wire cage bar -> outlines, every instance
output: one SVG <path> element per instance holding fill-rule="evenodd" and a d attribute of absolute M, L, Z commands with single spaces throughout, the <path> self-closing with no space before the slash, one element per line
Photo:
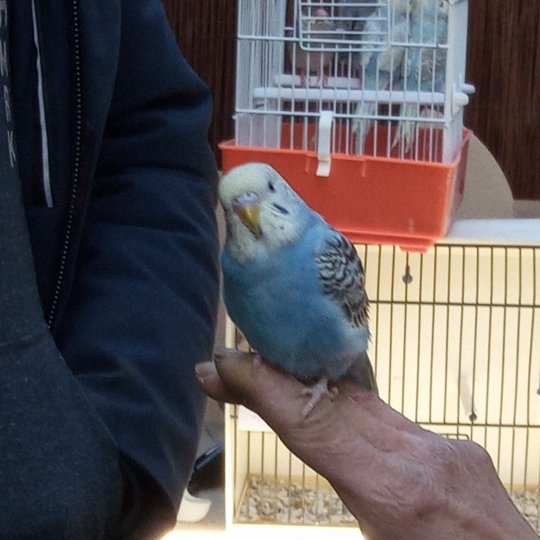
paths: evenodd
<path fill-rule="evenodd" d="M 251 161 L 263 161 L 274 167 L 309 204 L 355 242 L 395 243 L 404 249 L 425 250 L 446 234 L 462 200 L 470 134 L 463 124 L 463 111 L 474 88 L 465 82 L 468 0 L 238 0 L 238 22 L 234 140 L 221 143 L 223 170 Z"/>
<path fill-rule="evenodd" d="M 372 336 L 369 353 L 374 365 L 381 397 L 393 407 L 424 427 L 445 436 L 475 441 L 489 452 L 502 481 L 518 507 L 540 534 L 540 398 L 538 394 L 540 366 L 540 245 L 502 245 L 440 243 L 425 253 L 406 253 L 393 246 L 358 245 L 357 249 L 364 264 L 367 290 L 370 301 L 370 325 Z M 353 518 L 341 504 L 326 481 L 291 455 L 271 430 L 260 421 L 254 421 L 244 408 L 229 408 L 231 476 L 235 523 L 284 523 L 306 525 L 357 526 Z M 249 347 L 242 336 L 231 324 L 228 344 L 241 348 Z"/>
<path fill-rule="evenodd" d="M 330 152 L 354 156 L 363 155 L 402 158 L 424 161 L 450 163 L 455 157 L 463 136 L 463 110 L 474 87 L 465 83 L 465 63 L 467 20 L 467 0 L 373 0 L 364 2 L 344 0 L 239 0 L 239 6 L 235 122 L 235 144 L 244 146 L 309 151 L 316 151 L 321 129 L 327 130 L 331 141 Z M 322 113 L 332 113 L 330 126 L 321 125 Z"/>
<path fill-rule="evenodd" d="M 351 1 L 336 3 L 335 1 L 299 0 L 294 5 L 294 21 L 298 21 L 296 28 L 298 32 L 299 46 L 302 50 L 310 52 L 352 52 L 350 53 L 385 51 L 390 47 L 389 16 L 389 0 Z M 377 23 L 373 28 L 366 28 L 366 23 L 371 20 Z"/>

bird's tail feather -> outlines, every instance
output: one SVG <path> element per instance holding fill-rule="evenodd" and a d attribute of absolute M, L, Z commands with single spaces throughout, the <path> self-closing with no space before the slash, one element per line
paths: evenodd
<path fill-rule="evenodd" d="M 373 391 L 378 394 L 378 387 L 372 365 L 366 352 L 363 352 L 359 360 L 353 364 L 347 373 L 347 377 L 349 378 L 363 387 L 368 390 Z"/>

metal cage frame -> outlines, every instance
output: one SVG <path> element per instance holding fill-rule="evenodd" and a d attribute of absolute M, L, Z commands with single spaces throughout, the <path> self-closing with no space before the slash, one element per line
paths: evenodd
<path fill-rule="evenodd" d="M 308 151 L 316 149 L 321 140 L 329 140 L 329 152 L 355 156 L 360 154 L 449 163 L 454 159 L 463 137 L 463 109 L 475 88 L 465 81 L 468 0 L 435 0 L 448 3 L 447 27 L 447 41 L 415 43 L 393 35 L 396 0 L 345 3 L 338 0 L 239 0 L 238 21 L 235 119 L 235 143 L 240 146 L 292 149 Z M 393 48 L 404 49 L 403 65 L 410 63 L 418 50 L 424 55 L 443 55 L 445 64 L 444 83 L 442 87 L 425 88 L 418 86 L 405 87 L 405 82 L 398 83 L 397 74 L 383 89 L 366 87 L 365 74 L 357 74 L 358 54 L 379 52 Z M 344 5 L 365 9 L 370 5 L 379 10 L 388 12 L 387 30 L 380 35 L 363 36 L 363 31 L 335 26 L 346 24 L 350 19 L 339 14 Z M 320 22 L 323 16 L 304 11 L 318 7 L 326 10 L 334 26 L 332 30 L 305 30 L 306 21 Z M 407 149 L 404 144 L 396 144 L 395 127 L 401 123 L 414 126 L 414 148 Z M 296 65 L 298 55 L 308 52 L 307 75 L 299 75 Z M 359 146 L 359 124 L 370 122 L 370 139 Z M 323 55 L 333 54 L 329 66 L 323 67 Z M 321 114 L 332 115 L 330 124 L 321 122 Z M 354 47 L 354 38 L 365 38 Z"/>
<path fill-rule="evenodd" d="M 426 253 L 406 253 L 393 246 L 362 245 L 356 246 L 365 268 L 367 293 L 370 298 L 370 326 L 373 334 L 370 350 L 382 399 L 420 425 L 444 436 L 467 439 L 477 442 L 489 452 L 501 478 L 517 506 L 540 533 L 540 414 L 539 377 L 540 351 L 540 244 L 440 243 Z M 234 523 L 282 523 L 306 525 L 349 526 L 357 524 L 336 499 L 326 481 L 292 455 L 262 421 L 241 407 L 227 408 L 228 441 L 230 458 L 228 467 L 230 510 Z M 229 321 L 227 344 L 244 350 L 249 345 Z M 255 512 L 248 504 L 262 506 Z"/>

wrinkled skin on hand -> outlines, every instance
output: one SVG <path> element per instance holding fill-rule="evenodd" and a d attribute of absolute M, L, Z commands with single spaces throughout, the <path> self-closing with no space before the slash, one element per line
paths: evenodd
<path fill-rule="evenodd" d="M 301 392 L 302 384 L 293 377 L 277 371 L 264 362 L 253 360 L 253 355 L 236 351 L 225 351 L 216 356 L 216 362 L 197 365 L 197 377 L 202 388 L 214 399 L 243 404 L 257 413 L 273 428 L 287 447 L 307 464 L 329 480 L 343 501 L 356 518 L 365 537 L 371 540 L 377 540 L 536 539 L 536 535 L 516 509 L 498 478 L 490 457 L 480 446 L 468 441 L 446 439 L 420 427 L 392 409 L 373 393 L 366 391 L 348 380 L 339 384 L 339 393 L 332 399 L 323 399 L 306 419 L 301 413 L 306 401 Z"/>

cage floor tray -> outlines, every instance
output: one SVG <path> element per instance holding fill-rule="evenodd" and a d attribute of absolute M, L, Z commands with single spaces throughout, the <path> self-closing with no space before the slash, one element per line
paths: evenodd
<path fill-rule="evenodd" d="M 515 490 L 510 493 L 512 499 L 514 503 L 533 528 L 537 534 L 540 534 L 540 489 L 532 490 L 526 490 Z"/>
<path fill-rule="evenodd" d="M 321 479 L 317 481 L 297 479 L 293 480 L 285 478 L 273 479 L 252 476 L 245 483 L 236 514 L 236 521 L 240 523 L 263 524 L 279 524 L 313 526 L 337 526 L 358 527 L 357 521 L 341 501 L 331 486 Z M 540 535 L 540 489 L 522 490 L 513 490 L 510 494 L 514 503 L 536 532 Z"/>
<path fill-rule="evenodd" d="M 348 510 L 331 487 L 323 480 L 290 479 L 286 478 L 269 479 L 253 476 L 246 481 L 236 515 L 236 521 L 241 523 L 264 524 L 279 524 L 313 526 L 358 526 L 357 521 Z"/>
<path fill-rule="evenodd" d="M 270 164 L 284 177 L 305 201 L 331 224 L 357 243 L 394 244 L 408 251 L 425 251 L 446 234 L 463 197 L 466 165 L 470 132 L 465 129 L 461 146 L 452 164 L 405 159 L 385 158 L 374 156 L 353 156 L 345 154 L 332 154 L 330 175 L 326 177 L 317 176 L 318 157 L 316 152 L 293 149 L 238 146 L 232 140 L 221 144 L 224 172 L 245 162 L 260 161 Z"/>

